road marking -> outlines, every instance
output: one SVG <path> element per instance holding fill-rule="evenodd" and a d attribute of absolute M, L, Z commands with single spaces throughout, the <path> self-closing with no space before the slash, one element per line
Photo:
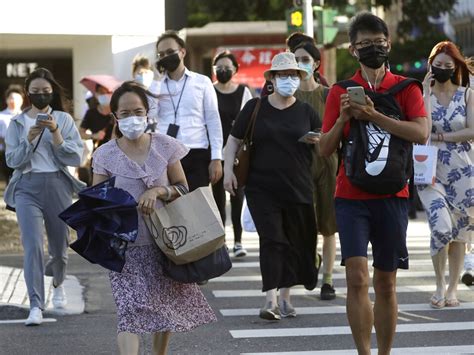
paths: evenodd
<path fill-rule="evenodd" d="M 450 346 L 428 347 L 417 347 L 395 348 L 391 349 L 391 355 L 405 355 L 410 354 L 429 355 L 438 354 L 453 355 L 470 354 L 474 353 L 474 346 L 470 345 L 461 345 L 457 346 Z M 248 353 L 241 353 L 241 355 L 357 355 L 357 350 L 348 349 L 346 350 L 334 350 L 312 351 L 279 352 L 270 352 Z M 377 353 L 377 349 L 371 349 L 371 353 L 375 354 Z"/>
<path fill-rule="evenodd" d="M 232 265 L 233 268 L 245 268 L 256 267 L 260 267 L 260 265 L 259 261 L 245 262 L 236 262 L 234 261 Z M 410 266 L 432 266 L 432 263 L 431 259 L 412 259 L 408 261 Z M 335 265 L 334 269 L 339 270 L 345 270 L 345 267 L 339 265 Z M 369 258 L 368 261 L 370 265 L 373 261 Z"/>
<path fill-rule="evenodd" d="M 265 338 L 286 337 L 309 336 L 342 335 L 351 335 L 351 330 L 349 326 L 335 326 L 333 327 L 312 327 L 290 328 L 252 329 L 230 330 L 230 332 L 233 338 Z M 397 333 L 418 332 L 428 332 L 474 330 L 474 322 L 469 321 L 467 322 L 442 322 L 428 323 L 406 324 L 398 324 L 396 329 Z M 374 328 L 371 333 L 375 333 Z"/>
<path fill-rule="evenodd" d="M 447 307 L 437 310 L 431 308 L 428 303 L 408 304 L 403 304 L 399 305 L 399 312 L 408 315 L 419 316 L 415 314 L 405 313 L 403 312 L 426 311 L 430 311 L 437 312 L 442 311 L 465 310 L 474 310 L 474 302 L 470 302 L 468 303 L 461 303 L 459 307 Z M 346 314 L 346 306 L 323 306 L 321 307 L 295 307 L 298 315 L 308 315 L 331 314 Z M 254 316 L 259 314 L 259 308 L 236 308 L 234 309 L 220 309 L 220 313 L 224 316 Z"/>
<path fill-rule="evenodd" d="M 242 297 L 261 297 L 265 295 L 265 293 L 259 290 L 244 289 L 242 290 L 216 290 L 212 291 L 213 295 L 217 298 Z M 396 290 L 398 294 L 399 293 L 429 292 L 432 292 L 436 290 L 436 285 L 414 285 L 412 286 L 398 286 Z M 309 291 L 305 289 L 300 286 L 297 286 L 291 289 L 291 295 L 295 296 L 308 295 L 316 295 L 318 290 Z M 338 293 L 347 294 L 347 287 L 337 287 Z M 468 291 L 471 289 L 464 285 L 459 284 L 458 291 Z M 374 290 L 371 286 L 369 289 L 369 293 L 373 294 Z"/>
<path fill-rule="evenodd" d="M 260 281 L 262 280 L 261 275 L 246 275 L 244 276 L 221 276 L 217 278 L 208 281 L 214 283 L 231 282 L 245 282 Z M 435 277 L 434 271 L 419 271 L 399 270 L 397 274 L 397 279 L 404 278 Z M 345 274 L 341 273 L 336 273 L 332 275 L 332 280 L 345 280 Z M 370 277 L 372 277 L 374 273 L 370 273 Z"/>
<path fill-rule="evenodd" d="M 425 248 L 418 250 L 409 250 L 409 254 L 410 256 L 415 255 L 428 255 L 429 253 L 428 247 L 427 249 L 425 246 Z M 246 257 L 259 257 L 259 252 L 257 251 L 249 251 L 250 248 L 245 248 L 247 251 Z M 242 257 L 234 257 L 232 251 L 231 252 L 231 256 L 236 259 L 233 260 L 241 260 L 244 258 Z M 338 252 L 336 252 L 336 256 L 341 256 L 341 254 L 338 250 Z M 368 250 L 370 251 L 371 249 L 369 248 Z"/>
<path fill-rule="evenodd" d="M 21 324 L 25 323 L 26 319 L 17 319 L 13 320 L 0 320 L 0 324 Z M 42 323 L 48 323 L 57 322 L 57 319 L 51 318 L 43 318 Z"/>

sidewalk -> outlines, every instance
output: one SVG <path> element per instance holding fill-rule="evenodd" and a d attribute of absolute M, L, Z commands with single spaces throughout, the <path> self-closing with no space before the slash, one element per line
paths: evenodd
<path fill-rule="evenodd" d="M 0 266 L 0 306 L 14 306 L 29 309 L 29 303 L 26 285 L 24 278 L 23 269 L 3 266 Z M 61 309 L 55 309 L 52 304 L 51 300 L 52 294 L 52 277 L 45 276 L 44 280 L 45 286 L 45 298 L 46 296 L 45 312 L 57 315 L 67 315 L 80 314 L 84 312 L 85 305 L 83 295 L 83 288 L 80 284 L 78 278 L 69 274 L 63 284 L 67 298 L 67 304 L 65 308 Z"/>

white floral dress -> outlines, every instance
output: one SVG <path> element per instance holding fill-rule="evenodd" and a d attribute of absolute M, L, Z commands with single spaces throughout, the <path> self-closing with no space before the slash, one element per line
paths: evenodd
<path fill-rule="evenodd" d="M 438 147 L 438 157 L 436 173 L 436 181 L 434 185 L 424 185 L 418 186 L 419 196 L 426 211 L 431 232 L 431 240 L 430 247 L 431 255 L 435 255 L 451 242 L 455 241 L 468 242 L 474 234 L 474 154 L 472 142 L 467 141 L 457 143 L 436 141 L 431 143 Z M 459 87 L 453 96 L 448 107 L 441 105 L 434 94 L 431 95 L 433 134 L 454 132 L 466 128 L 466 116 L 465 87 Z"/>

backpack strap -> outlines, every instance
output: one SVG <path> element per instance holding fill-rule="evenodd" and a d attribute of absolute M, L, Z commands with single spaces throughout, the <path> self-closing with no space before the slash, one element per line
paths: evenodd
<path fill-rule="evenodd" d="M 408 85 L 412 84 L 416 84 L 421 90 L 423 93 L 423 88 L 422 84 L 419 80 L 412 78 L 407 78 L 402 81 L 388 89 L 385 93 L 388 94 L 394 95 L 406 88 Z"/>
<path fill-rule="evenodd" d="M 347 89 L 348 87 L 357 86 L 361 86 L 360 84 L 352 80 L 342 80 L 344 81 L 337 82 L 335 85 L 342 87 L 342 88 Z"/>

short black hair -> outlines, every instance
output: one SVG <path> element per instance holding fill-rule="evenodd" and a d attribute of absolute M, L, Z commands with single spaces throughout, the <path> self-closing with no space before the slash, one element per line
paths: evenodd
<path fill-rule="evenodd" d="M 214 57 L 213 61 L 213 65 L 217 65 L 216 64 L 219 60 L 223 58 L 227 58 L 231 60 L 232 63 L 236 69 L 236 73 L 238 71 L 239 65 L 235 57 L 230 51 L 226 50 L 219 53 Z"/>
<path fill-rule="evenodd" d="M 293 53 L 297 46 L 298 46 L 303 43 L 308 43 L 314 46 L 316 46 L 316 44 L 314 38 L 304 34 L 300 32 L 293 32 L 286 40 L 286 44 L 290 51 Z"/>
<path fill-rule="evenodd" d="M 159 43 L 164 40 L 169 38 L 174 39 L 181 48 L 185 48 L 185 42 L 179 35 L 177 31 L 171 30 L 167 30 L 160 36 L 159 37 L 156 44 L 156 48 L 158 48 Z"/>
<path fill-rule="evenodd" d="M 126 81 L 119 87 L 113 92 L 110 102 L 110 106 L 111 112 L 117 117 L 116 113 L 118 109 L 118 104 L 120 99 L 124 94 L 129 93 L 135 93 L 140 99 L 145 108 L 148 114 L 149 109 L 148 96 L 156 97 L 143 86 L 135 81 Z M 115 130 L 115 135 L 120 138 L 122 134 L 118 128 L 118 125 L 116 125 Z"/>
<path fill-rule="evenodd" d="M 310 43 L 304 42 L 296 46 L 292 52 L 293 54 L 297 49 L 301 49 L 300 48 L 305 50 L 310 54 L 314 61 L 320 61 L 321 59 L 321 54 L 318 48 Z"/>
<path fill-rule="evenodd" d="M 383 33 L 387 39 L 389 37 L 388 28 L 386 24 L 382 19 L 371 13 L 366 11 L 356 14 L 351 20 L 349 26 L 349 37 L 351 44 L 355 44 L 356 39 L 359 32 L 382 33 Z"/>

